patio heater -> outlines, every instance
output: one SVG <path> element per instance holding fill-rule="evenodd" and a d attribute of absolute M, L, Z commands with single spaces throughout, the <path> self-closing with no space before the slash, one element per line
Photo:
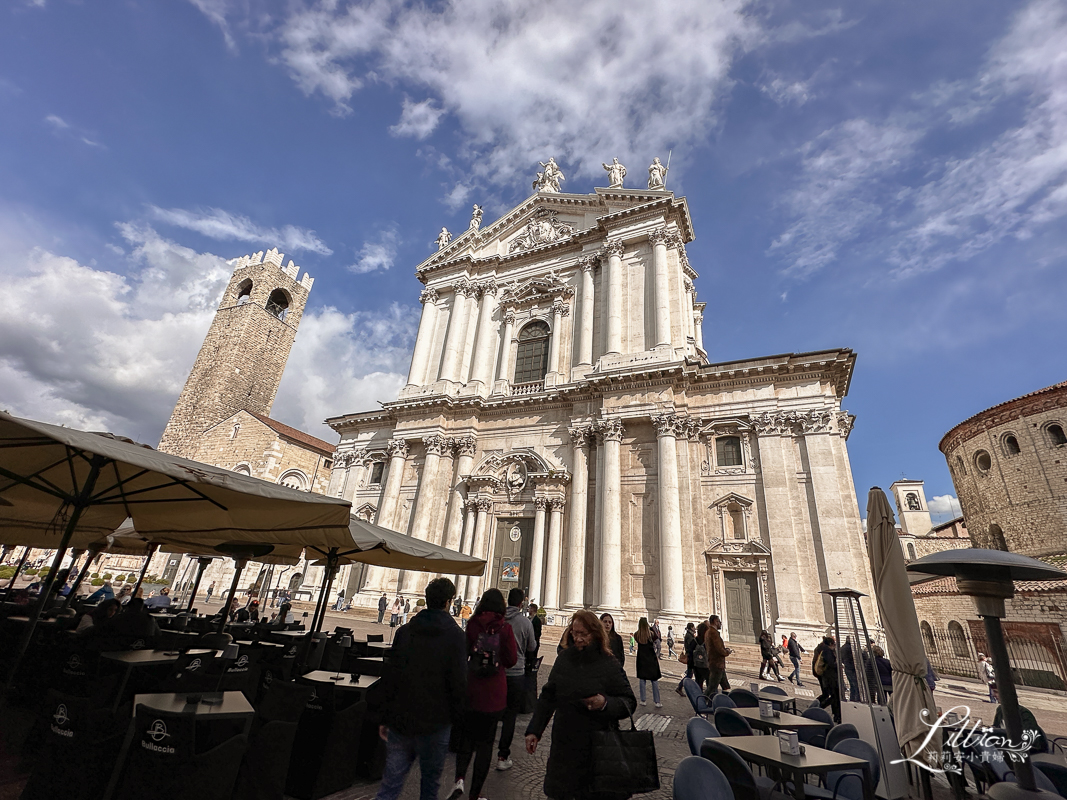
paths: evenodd
<path fill-rule="evenodd" d="M 997 689 L 1009 738 L 1015 745 L 1023 742 L 1023 729 L 1017 694 L 1001 622 L 1006 613 L 1005 600 L 1014 597 L 1014 581 L 1058 580 L 1067 577 L 1067 572 L 1033 558 L 999 550 L 971 548 L 938 552 L 909 563 L 906 567 L 908 571 L 940 576 L 954 576 L 960 593 L 972 597 L 979 615 L 983 620 L 989 653 L 993 661 Z M 1020 800 L 1024 798 L 1057 798 L 1055 794 L 1037 789 L 1029 753 L 1013 765 L 1018 783 L 1000 782 L 988 788 L 986 794 L 995 800 Z"/>
<path fill-rule="evenodd" d="M 907 769 L 903 763 L 891 763 L 902 759 L 896 733 L 879 676 L 871 641 L 859 599 L 865 595 L 852 589 L 842 588 L 822 591 L 832 599 L 834 615 L 833 627 L 837 650 L 838 685 L 841 698 L 841 722 L 855 725 L 861 739 L 872 745 L 878 753 L 881 769 L 881 778 L 875 790 L 877 796 L 886 800 L 897 800 L 908 795 Z"/>

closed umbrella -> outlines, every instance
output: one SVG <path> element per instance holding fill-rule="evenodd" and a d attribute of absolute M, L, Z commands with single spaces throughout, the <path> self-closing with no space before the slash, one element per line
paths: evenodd
<path fill-rule="evenodd" d="M 937 718 L 935 700 L 926 682 L 927 660 L 903 555 L 896 530 L 894 516 L 884 492 L 878 486 L 870 489 L 867 508 L 867 542 L 875 595 L 886 636 L 893 673 L 893 710 L 898 743 L 906 756 L 932 764 L 939 764 L 942 744 L 940 730 L 922 748 Z"/>
<path fill-rule="evenodd" d="M 350 505 L 347 501 L 293 490 L 164 453 L 111 434 L 91 433 L 19 418 L 0 412 L 0 530 L 5 544 L 29 544 L 56 549 L 56 556 L 17 652 L 11 675 L 27 648 L 68 546 L 83 547 L 112 533 L 129 516 L 141 534 L 152 541 L 184 537 L 216 548 L 229 543 L 341 546 L 350 540 L 348 529 Z"/>

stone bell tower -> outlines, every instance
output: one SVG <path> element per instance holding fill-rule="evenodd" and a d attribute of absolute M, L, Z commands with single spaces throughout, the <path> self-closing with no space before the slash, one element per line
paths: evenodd
<path fill-rule="evenodd" d="M 283 267 L 283 254 L 274 249 L 233 260 L 234 271 L 205 340 L 161 438 L 159 450 L 188 458 L 195 452 L 198 439 L 205 430 L 242 409 L 268 417 L 314 280 L 306 273 L 298 280 L 299 267 L 291 261 Z"/>

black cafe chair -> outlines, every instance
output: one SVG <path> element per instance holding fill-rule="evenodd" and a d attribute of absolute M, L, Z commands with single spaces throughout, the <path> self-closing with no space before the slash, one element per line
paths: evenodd
<path fill-rule="evenodd" d="M 720 708 L 714 713 L 714 723 L 721 736 L 753 736 L 753 730 L 749 723 L 736 709 Z"/>
<path fill-rule="evenodd" d="M 367 704 L 364 700 L 355 701 L 358 695 L 321 684 L 316 684 L 300 718 L 296 739 L 293 744 L 285 793 L 300 800 L 315 800 L 350 787 L 356 779 L 358 760 L 351 755 L 358 751 Z"/>
<path fill-rule="evenodd" d="M 690 756 L 681 761 L 675 771 L 672 789 L 673 800 L 737 800 L 726 777 L 715 764 L 702 758 Z"/>
<path fill-rule="evenodd" d="M 243 734 L 233 735 L 205 752 L 196 752 L 197 720 L 195 715 L 173 714 L 138 705 L 135 712 L 133 740 L 123 763 L 116 764 L 118 780 L 114 800 L 140 800 L 144 798 L 185 797 L 201 800 L 229 800 L 243 756 L 248 746 L 248 737 Z"/>
<path fill-rule="evenodd" d="M 368 634 L 365 640 L 369 643 L 384 643 L 385 639 L 384 634 Z"/>
<path fill-rule="evenodd" d="M 700 745 L 700 756 L 711 761 L 727 778 L 731 786 L 735 800 L 761 800 L 762 795 L 768 795 L 776 785 L 770 778 L 754 776 L 749 766 L 739 754 L 727 745 L 713 738 L 708 738 Z"/>
<path fill-rule="evenodd" d="M 741 688 L 737 688 L 728 692 L 729 696 L 734 702 L 738 708 L 759 708 L 759 699 L 756 694 L 747 689 Z"/>
<path fill-rule="evenodd" d="M 249 747 L 244 756 L 232 800 L 283 800 L 293 747 L 301 717 L 312 694 L 312 687 L 278 679 L 272 681 L 258 706 L 249 739 Z"/>

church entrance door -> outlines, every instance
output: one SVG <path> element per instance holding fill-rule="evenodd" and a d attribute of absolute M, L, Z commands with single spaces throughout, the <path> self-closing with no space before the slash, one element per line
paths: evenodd
<path fill-rule="evenodd" d="M 510 589 L 520 588 L 528 592 L 530 576 L 530 560 L 532 552 L 533 526 L 533 519 L 529 518 L 498 519 L 493 558 L 488 565 L 490 572 L 489 586 L 497 588 L 502 592 L 506 600 Z"/>
<path fill-rule="evenodd" d="M 726 606 L 728 625 L 728 637 L 731 642 L 754 643 L 758 642 L 760 619 L 758 600 L 758 591 L 755 574 L 746 572 L 725 572 L 723 576 L 726 590 Z"/>

